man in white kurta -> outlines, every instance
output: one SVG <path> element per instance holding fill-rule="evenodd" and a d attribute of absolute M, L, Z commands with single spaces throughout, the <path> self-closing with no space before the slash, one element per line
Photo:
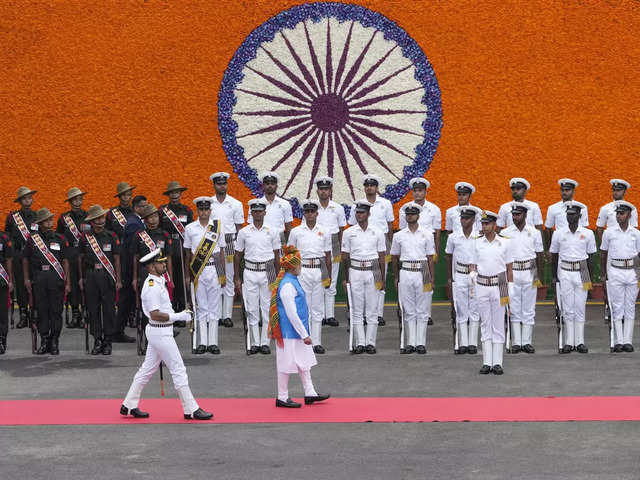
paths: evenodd
<path fill-rule="evenodd" d="M 529 182 L 525 178 L 517 177 L 510 179 L 509 183 L 512 194 L 513 201 L 522 203 L 527 207 L 526 224 L 533 226 L 542 231 L 543 223 L 543 219 L 541 210 L 538 204 L 525 198 L 530 188 Z M 498 219 L 496 223 L 498 228 L 502 229 L 513 225 L 512 212 L 512 201 L 503 204 L 498 211 Z"/>
<path fill-rule="evenodd" d="M 311 199 L 306 199 L 301 202 L 304 214 L 304 219 L 299 226 L 293 228 L 290 234 L 288 244 L 294 246 L 299 250 L 302 260 L 302 272 L 299 276 L 299 280 L 304 290 L 310 318 L 311 335 L 314 353 L 325 354 L 325 349 L 322 345 L 322 323 L 324 312 L 324 303 L 326 286 L 330 284 L 329 272 L 331 271 L 331 237 L 317 221 L 319 201 Z"/>
<path fill-rule="evenodd" d="M 173 383 L 181 402 L 185 419 L 209 420 L 214 414 L 202 410 L 198 405 L 189 387 L 186 369 L 173 335 L 173 324 L 176 320 L 181 321 L 191 320 L 191 312 L 186 310 L 178 313 L 174 312 L 163 275 L 166 270 L 166 259 L 158 249 L 142 257 L 140 262 L 148 267 L 148 275 L 144 282 L 141 295 L 141 303 L 143 311 L 149 320 L 146 329 L 146 336 L 148 344 L 144 361 L 135 376 L 120 410 L 121 415 L 131 415 L 136 418 L 148 418 L 149 414 L 140 410 L 138 406 L 143 389 L 163 361 L 171 373 Z"/>
<path fill-rule="evenodd" d="M 183 246 L 185 250 L 185 284 L 190 286 L 193 280 L 195 285 L 196 315 L 197 326 L 195 330 L 197 337 L 195 341 L 197 347 L 193 353 L 200 354 L 207 352 L 214 354 L 219 354 L 218 325 L 222 286 L 219 279 L 222 268 L 225 249 L 225 233 L 220 220 L 211 209 L 211 197 L 200 196 L 195 199 L 197 219 L 186 226 Z M 195 282 L 195 278 L 191 278 L 191 270 L 190 265 L 205 235 L 215 235 L 215 230 L 208 231 L 216 221 L 221 225 L 215 224 L 220 232 L 217 236 L 216 244 L 206 264 Z"/>
<path fill-rule="evenodd" d="M 601 265 L 602 279 L 606 287 L 606 293 L 611 310 L 611 314 L 614 337 L 614 352 L 634 352 L 632 341 L 635 318 L 636 302 L 640 277 L 640 232 L 630 224 L 631 218 L 636 209 L 631 203 L 622 200 L 616 202 L 615 208 L 617 219 L 617 226 L 609 225 L 602 238 L 600 259 Z"/>
<path fill-rule="evenodd" d="M 244 224 L 244 213 L 242 203 L 231 196 L 227 194 L 229 173 L 225 172 L 216 172 L 210 176 L 216 194 L 211 197 L 211 209 L 213 214 L 222 221 L 225 239 L 225 266 L 226 284 L 221 290 L 221 309 L 220 314 L 221 324 L 226 327 L 233 327 L 232 316 L 234 293 L 234 270 L 233 261 L 235 237 Z"/>
<path fill-rule="evenodd" d="M 447 209 L 445 215 L 445 229 L 449 234 L 461 231 L 460 212 L 458 207 L 465 206 L 471 206 L 470 199 L 476 189 L 471 183 L 465 182 L 457 182 L 454 187 L 458 200 L 457 204 Z M 480 231 L 481 227 L 479 215 L 477 215 L 474 228 L 478 231 Z"/>
<path fill-rule="evenodd" d="M 600 209 L 596 222 L 596 238 L 598 242 L 601 242 L 604 229 L 611 227 L 617 227 L 618 225 L 616 207 L 616 202 L 623 200 L 628 190 L 631 186 L 630 183 L 623 179 L 610 179 L 613 201 L 606 204 Z M 638 217 L 637 210 L 633 209 L 630 216 L 629 225 L 633 228 L 638 228 Z"/>

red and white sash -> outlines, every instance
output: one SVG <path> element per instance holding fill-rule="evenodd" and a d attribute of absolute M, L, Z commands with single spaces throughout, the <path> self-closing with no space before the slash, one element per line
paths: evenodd
<path fill-rule="evenodd" d="M 126 227 L 126 223 L 127 223 L 126 219 L 120 210 L 116 207 L 117 208 L 112 208 L 111 211 L 114 217 L 122 228 L 124 229 Z"/>
<path fill-rule="evenodd" d="M 19 212 L 15 211 L 17 212 L 12 213 L 12 217 L 22 236 L 25 241 L 29 240 L 30 235 L 29 230 L 26 225 L 22 217 Z"/>
<path fill-rule="evenodd" d="M 185 229 L 182 223 L 172 210 L 171 210 L 166 206 L 162 208 L 163 212 L 171 222 L 174 227 L 184 240 Z"/>
<path fill-rule="evenodd" d="M 2 264 L 1 262 L 0 265 L 0 279 L 1 277 L 4 281 L 7 286 L 9 283 L 9 276 L 6 270 Z"/>
<path fill-rule="evenodd" d="M 60 278 L 63 280 L 65 279 L 64 270 L 62 266 L 58 260 L 51 252 L 48 247 L 38 233 L 34 233 L 32 236 L 33 241 L 39 250 L 43 255 L 49 263 L 56 271 Z"/>
<path fill-rule="evenodd" d="M 81 233 L 73 220 L 69 214 L 65 214 L 67 215 L 63 215 L 63 219 L 68 229 L 69 229 L 73 236 L 76 242 L 79 242 L 81 238 Z"/>
<path fill-rule="evenodd" d="M 103 266 L 110 275 L 115 283 L 116 281 L 116 273 L 114 268 L 109 259 L 103 251 L 94 235 L 90 234 L 86 234 L 86 238 L 92 250 Z"/>

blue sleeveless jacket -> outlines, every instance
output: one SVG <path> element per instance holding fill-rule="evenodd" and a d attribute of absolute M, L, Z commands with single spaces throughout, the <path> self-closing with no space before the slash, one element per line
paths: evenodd
<path fill-rule="evenodd" d="M 295 275 L 286 272 L 278 287 L 277 304 L 280 328 L 282 333 L 283 338 L 294 339 L 299 339 L 301 338 L 290 322 L 287 316 L 280 296 L 280 292 L 283 286 L 290 282 L 295 287 L 297 294 L 295 298 L 296 309 L 297 313 L 308 332 L 309 332 L 308 309 L 304 291 L 301 286 L 298 279 Z"/>

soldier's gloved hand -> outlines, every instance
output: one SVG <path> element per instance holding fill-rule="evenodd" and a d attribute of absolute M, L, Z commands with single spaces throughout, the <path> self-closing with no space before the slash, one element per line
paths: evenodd
<path fill-rule="evenodd" d="M 187 310 L 184 310 L 184 311 L 176 313 L 169 314 L 169 317 L 172 322 L 179 321 L 190 321 L 191 319 L 191 312 Z"/>
<path fill-rule="evenodd" d="M 469 277 L 472 283 L 475 283 L 476 279 L 478 275 L 478 272 L 474 270 L 473 270 L 469 273 Z"/>

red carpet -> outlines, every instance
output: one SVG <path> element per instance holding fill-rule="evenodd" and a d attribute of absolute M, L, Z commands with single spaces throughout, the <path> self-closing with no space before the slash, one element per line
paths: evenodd
<path fill-rule="evenodd" d="M 370 422 L 514 422 L 539 421 L 640 421 L 640 397 L 628 396 L 624 397 L 531 397 L 461 398 L 333 398 L 322 404 L 316 404 L 298 409 L 285 409 L 275 408 L 273 399 L 236 398 L 212 399 L 198 399 L 201 408 L 214 412 L 212 423 L 304 423 L 310 422 L 329 423 Z M 151 423 L 156 424 L 185 423 L 178 399 L 143 399 L 139 407 L 150 412 L 150 419 L 142 420 L 119 416 L 120 399 L 31 400 L 0 401 L 0 425 L 112 424 Z"/>

